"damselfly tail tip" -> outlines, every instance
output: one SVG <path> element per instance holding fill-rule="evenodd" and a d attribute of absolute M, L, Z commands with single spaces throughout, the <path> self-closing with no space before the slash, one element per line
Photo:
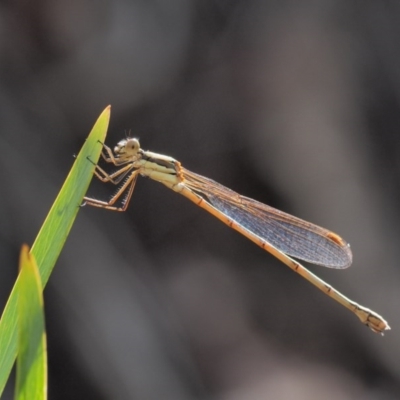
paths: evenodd
<path fill-rule="evenodd" d="M 369 326 L 372 331 L 376 333 L 380 333 L 383 337 L 384 336 L 384 332 L 391 329 L 387 322 L 386 321 L 382 319 L 380 326 L 378 329 L 374 329 L 376 328 L 372 326 Z M 383 325 L 382 323 L 383 321 Z"/>
<path fill-rule="evenodd" d="M 385 319 L 380 316 L 380 315 L 369 310 L 369 313 L 366 319 L 364 319 L 360 317 L 361 321 L 367 326 L 375 333 L 379 333 L 383 336 L 384 336 L 384 332 L 391 329 L 389 325 Z"/>

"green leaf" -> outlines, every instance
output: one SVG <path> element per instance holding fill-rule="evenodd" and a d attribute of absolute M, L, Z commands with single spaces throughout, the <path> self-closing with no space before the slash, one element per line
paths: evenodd
<path fill-rule="evenodd" d="M 47 359 L 45 329 L 45 321 L 43 307 L 42 285 L 40 279 L 39 273 L 34 256 L 30 254 L 28 246 L 24 245 L 22 248 L 20 258 L 20 270 L 18 286 L 18 347 L 17 370 L 15 400 L 40 400 L 47 399 Z"/>
<path fill-rule="evenodd" d="M 110 106 L 105 109 L 96 122 L 90 134 L 75 161 L 73 166 L 42 227 L 32 247 L 31 251 L 37 262 L 43 288 L 47 282 L 68 235 L 93 175 L 94 168 L 99 158 L 105 138 L 108 126 L 110 114 Z M 0 321 L 0 397 L 3 391 L 17 353 L 17 287 L 19 280 L 19 276 L 10 295 Z"/>

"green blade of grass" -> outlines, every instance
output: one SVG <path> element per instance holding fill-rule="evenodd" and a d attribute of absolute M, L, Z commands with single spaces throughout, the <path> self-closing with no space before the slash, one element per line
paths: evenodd
<path fill-rule="evenodd" d="M 84 195 L 88 187 L 94 171 L 94 163 L 98 161 L 105 138 L 108 126 L 110 114 L 110 107 L 107 107 L 99 117 L 75 161 L 73 166 L 47 217 L 40 230 L 31 250 L 37 262 L 43 288 L 46 284 L 56 261 L 63 247 L 78 211 Z M 7 302 L 0 321 L 0 397 L 3 391 L 17 353 L 17 289 L 19 277 L 16 282 Z"/>
<path fill-rule="evenodd" d="M 22 248 L 20 258 L 20 269 L 18 289 L 18 350 L 15 400 L 43 400 L 47 399 L 47 359 L 45 329 L 45 322 L 43 306 L 42 286 L 37 265 L 34 256 L 30 254 L 28 246 L 24 245 Z"/>

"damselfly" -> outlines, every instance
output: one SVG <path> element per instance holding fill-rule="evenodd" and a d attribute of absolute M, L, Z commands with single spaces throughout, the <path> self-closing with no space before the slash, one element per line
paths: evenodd
<path fill-rule="evenodd" d="M 118 142 L 113 151 L 104 144 L 102 155 L 105 161 L 120 168 L 110 174 L 96 164 L 95 175 L 102 181 L 122 185 L 108 202 L 86 197 L 84 204 L 116 211 L 125 211 L 132 195 L 138 175 L 150 178 L 163 184 L 174 191 L 181 194 L 270 253 L 326 294 L 357 315 L 362 322 L 375 332 L 382 333 L 390 328 L 386 321 L 378 314 L 360 305 L 346 297 L 312 273 L 291 257 L 297 258 L 311 263 L 337 269 L 347 268 L 351 265 L 352 255 L 349 245 L 337 234 L 261 203 L 255 200 L 242 196 L 212 180 L 187 170 L 176 160 L 171 157 L 143 150 L 137 139 L 128 138 Z"/>

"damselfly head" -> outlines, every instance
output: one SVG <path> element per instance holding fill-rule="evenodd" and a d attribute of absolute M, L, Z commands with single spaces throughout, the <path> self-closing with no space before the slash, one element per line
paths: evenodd
<path fill-rule="evenodd" d="M 134 138 L 128 138 L 120 141 L 114 148 L 114 154 L 120 158 L 129 158 L 133 157 L 137 155 L 140 149 L 140 144 L 138 140 Z"/>

